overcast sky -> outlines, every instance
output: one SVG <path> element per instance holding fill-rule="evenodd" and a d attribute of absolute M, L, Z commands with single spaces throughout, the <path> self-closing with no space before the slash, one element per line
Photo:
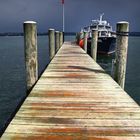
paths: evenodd
<path fill-rule="evenodd" d="M 65 31 L 69 32 L 72 31 L 78 31 L 84 26 L 85 26 L 89 25 L 92 19 L 96 19 L 98 18 L 100 13 L 104 13 L 104 19 L 108 20 L 114 28 L 115 31 L 115 28 L 116 22 L 124 20 L 130 22 L 130 31 L 140 31 L 140 0 L 65 0 Z M 38 26 L 38 31 L 41 32 L 45 32 L 50 28 L 54 28 L 57 30 L 62 30 L 62 7 L 61 0 L 0 0 L 0 32 L 22 32 L 22 23 L 27 20 L 33 20 L 37 22 Z"/>

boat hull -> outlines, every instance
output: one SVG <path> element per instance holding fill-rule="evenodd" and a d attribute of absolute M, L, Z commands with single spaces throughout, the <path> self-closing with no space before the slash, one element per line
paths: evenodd
<path fill-rule="evenodd" d="M 100 37 L 98 38 L 97 49 L 97 53 L 100 54 L 111 54 L 115 52 L 116 42 L 116 37 Z M 91 38 L 88 38 L 87 48 L 88 54 L 91 54 Z"/>

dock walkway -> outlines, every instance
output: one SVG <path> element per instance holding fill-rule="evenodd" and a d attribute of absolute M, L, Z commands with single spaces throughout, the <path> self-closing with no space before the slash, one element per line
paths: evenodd
<path fill-rule="evenodd" d="M 122 89 L 120 87 L 99 65 L 80 48 L 70 42 L 65 42 L 48 66 L 19 110 L 13 119 L 10 124 L 1 138 L 1 140 L 140 140 L 140 108 L 126 92 Z"/>

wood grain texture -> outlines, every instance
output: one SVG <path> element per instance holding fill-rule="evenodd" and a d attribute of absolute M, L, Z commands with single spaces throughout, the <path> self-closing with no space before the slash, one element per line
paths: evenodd
<path fill-rule="evenodd" d="M 53 29 L 49 29 L 48 33 L 49 33 L 48 37 L 49 39 L 48 43 L 49 41 L 49 57 L 50 61 L 51 61 L 53 57 L 54 57 L 56 52 L 55 45 L 55 30 Z"/>
<path fill-rule="evenodd" d="M 46 69 L 27 98 L 24 102 L 20 109 L 15 116 L 1 138 L 1 140 L 140 140 L 140 108 L 131 98 L 110 76 L 106 74 L 104 70 L 90 57 L 79 47 L 69 42 L 65 42 Z"/>
<path fill-rule="evenodd" d="M 60 46 L 58 47 L 61 47 L 63 43 L 63 32 L 59 32 L 59 40 Z"/>
<path fill-rule="evenodd" d="M 34 22 L 24 22 L 23 27 L 24 25 L 24 42 L 25 56 L 25 60 L 26 72 L 26 76 L 27 90 L 31 90 L 29 89 L 34 85 L 38 78 L 38 66 L 37 49 L 37 30 L 36 23 Z"/>
<path fill-rule="evenodd" d="M 91 44 L 91 56 L 96 62 L 97 56 L 97 49 L 98 35 L 98 30 L 92 29 L 92 33 Z"/>
<path fill-rule="evenodd" d="M 85 30 L 84 33 L 84 47 L 83 47 L 85 51 L 86 53 L 87 51 L 87 38 L 88 34 Z"/>
<path fill-rule="evenodd" d="M 117 35 L 116 42 L 115 61 L 116 61 L 115 64 L 114 78 L 117 83 L 124 89 L 125 83 L 126 68 L 127 62 L 128 45 L 128 37 L 129 27 L 129 23 L 127 22 L 118 22 L 117 25 L 116 29 Z"/>
<path fill-rule="evenodd" d="M 55 51 L 57 52 L 58 51 L 60 47 L 60 44 L 59 33 L 60 35 L 59 31 L 55 31 Z"/>

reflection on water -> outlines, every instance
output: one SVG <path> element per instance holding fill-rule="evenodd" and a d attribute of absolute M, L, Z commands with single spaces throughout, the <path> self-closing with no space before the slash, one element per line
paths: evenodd
<path fill-rule="evenodd" d="M 105 69 L 106 72 L 111 75 L 112 71 L 112 67 L 113 65 L 112 64 L 112 60 L 115 59 L 115 54 L 111 54 L 113 55 L 98 55 L 97 57 L 97 61 L 100 66 L 104 69 Z"/>

